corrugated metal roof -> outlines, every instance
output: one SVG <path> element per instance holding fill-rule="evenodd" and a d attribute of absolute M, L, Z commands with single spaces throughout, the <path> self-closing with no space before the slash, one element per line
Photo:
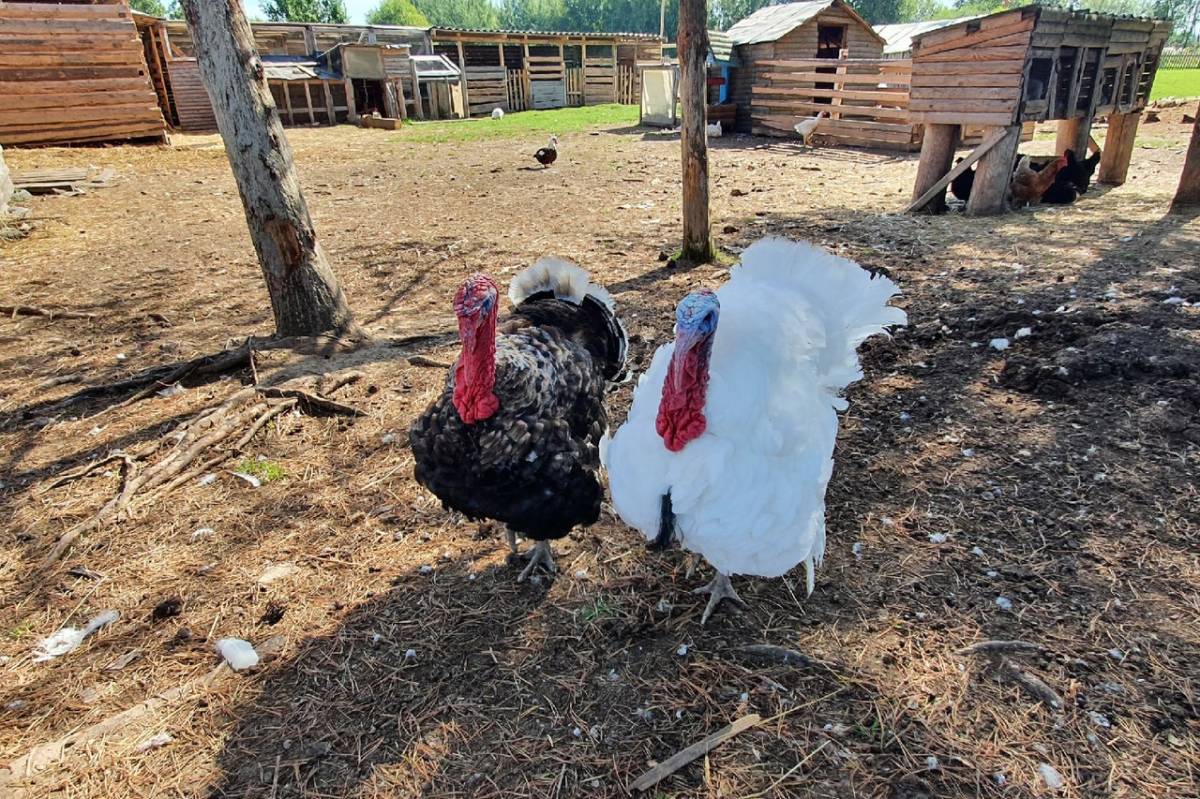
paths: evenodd
<path fill-rule="evenodd" d="M 739 60 L 733 50 L 733 42 L 728 33 L 709 30 L 708 34 L 709 40 L 709 48 L 713 61 L 721 65 L 739 66 Z"/>
<path fill-rule="evenodd" d="M 808 2 L 797 2 L 763 7 L 730 28 L 727 34 L 734 45 L 762 43 L 775 41 L 811 19 L 832 5 L 832 0 L 812 0 Z"/>
<path fill-rule="evenodd" d="M 504 35 L 526 36 L 536 38 L 559 37 L 566 37 L 579 38 L 583 37 L 601 39 L 609 38 L 630 39 L 641 39 L 655 41 L 666 41 L 657 34 L 626 32 L 590 32 L 568 31 L 545 31 L 493 29 L 458 28 L 452 27 L 434 27 L 429 30 L 434 39 L 441 33 Z"/>
<path fill-rule="evenodd" d="M 908 23 L 876 25 L 874 29 L 885 41 L 884 55 L 897 55 L 911 51 L 913 38 L 921 34 L 947 27 L 976 18 L 975 15 L 957 18 Z"/>

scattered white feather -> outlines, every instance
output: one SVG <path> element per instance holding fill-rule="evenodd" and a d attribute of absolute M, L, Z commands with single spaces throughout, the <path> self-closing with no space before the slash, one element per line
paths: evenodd
<path fill-rule="evenodd" d="M 856 560 L 857 561 L 862 561 L 863 545 L 861 542 L 855 542 L 852 546 L 852 553 Z"/>
<path fill-rule="evenodd" d="M 1009 348 L 1011 342 L 1006 338 L 994 338 L 989 341 L 989 347 L 994 350 L 999 351 L 1003 351 Z"/>
<path fill-rule="evenodd" d="M 48 661 L 69 653 L 79 647 L 85 639 L 101 628 L 119 619 L 119 612 L 110 609 L 95 616 L 82 628 L 65 627 L 38 642 L 33 651 L 33 662 L 39 662 Z"/>
<path fill-rule="evenodd" d="M 984 550 L 977 545 L 970 550 L 971 554 L 975 556 L 980 557 L 984 556 Z"/>
<path fill-rule="evenodd" d="M 417 657 L 417 653 L 415 649 L 410 648 L 405 651 L 404 659 L 407 661 L 415 661 Z"/>
<path fill-rule="evenodd" d="M 168 398 L 173 397 L 186 392 L 186 389 L 178 383 L 176 383 L 157 391 L 156 394 L 161 397 Z"/>
<path fill-rule="evenodd" d="M 1021 339 L 1032 335 L 1032 327 L 1023 327 L 1018 329 L 1014 335 L 1014 339 Z"/>
<path fill-rule="evenodd" d="M 199 478 L 197 482 L 198 486 L 206 486 L 210 485 L 216 481 L 217 477 L 216 473 L 208 473 Z"/>
<path fill-rule="evenodd" d="M 1096 725 L 1103 728 L 1111 728 L 1111 721 L 1103 714 L 1096 711 L 1089 711 L 1089 719 Z"/>
<path fill-rule="evenodd" d="M 89 435 L 93 437 L 98 436 L 102 433 L 104 428 L 97 426 L 93 426 L 89 431 Z"/>
<path fill-rule="evenodd" d="M 690 647 L 686 644 L 681 644 L 676 651 L 677 655 L 682 657 L 687 655 Z"/>
<path fill-rule="evenodd" d="M 1174 305 L 1186 305 L 1187 301 L 1183 297 L 1177 296 L 1172 296 L 1163 300 L 1161 304 Z"/>
<path fill-rule="evenodd" d="M 419 567 L 419 573 L 423 575 L 428 575 L 434 571 L 433 566 L 426 564 Z"/>
<path fill-rule="evenodd" d="M 975 450 L 972 448 L 965 448 L 961 450 L 962 456 L 966 458 L 972 458 L 975 454 Z"/>
<path fill-rule="evenodd" d="M 136 751 L 142 753 L 164 746 L 174 741 L 174 738 L 169 733 L 161 732 L 137 745 Z"/>
<path fill-rule="evenodd" d="M 1002 596 L 998 596 L 995 601 L 996 605 L 1003 610 L 1008 611 L 1012 609 L 1013 605 L 1011 601 L 1006 597 Z"/>
<path fill-rule="evenodd" d="M 123 353 L 119 353 L 115 356 L 117 361 L 123 361 L 127 359 L 127 355 L 126 354 L 122 352 Z"/>
<path fill-rule="evenodd" d="M 926 757 L 925 764 L 928 771 L 937 771 L 940 767 L 940 760 L 935 756 L 930 755 Z"/>
<path fill-rule="evenodd" d="M 928 537 L 929 542 L 933 544 L 943 544 L 948 540 L 949 536 L 945 533 L 930 533 Z"/>
<path fill-rule="evenodd" d="M 196 541 L 205 538 L 211 537 L 215 532 L 214 528 L 206 527 L 199 527 L 191 535 L 191 540 Z"/>
<path fill-rule="evenodd" d="M 232 471 L 231 474 L 243 480 L 251 486 L 256 488 L 261 486 L 261 481 L 256 476 L 240 471 Z"/>
<path fill-rule="evenodd" d="M 297 566 L 293 563 L 285 562 L 272 565 L 266 568 L 259 577 L 257 581 L 260 586 L 266 586 L 274 582 L 292 575 L 297 571 Z"/>
<path fill-rule="evenodd" d="M 224 638 L 216 641 L 216 650 L 233 671 L 240 671 L 255 667 L 259 662 L 259 657 L 253 646 L 246 640 L 234 638 Z"/>
<path fill-rule="evenodd" d="M 397 437 L 395 433 L 388 433 L 381 436 L 381 444 L 385 445 L 389 445 L 395 442 Z"/>
<path fill-rule="evenodd" d="M 1041 776 L 1048 789 L 1054 791 L 1060 790 L 1064 786 L 1064 781 L 1060 773 L 1054 767 L 1047 763 L 1041 763 L 1038 767 Z"/>

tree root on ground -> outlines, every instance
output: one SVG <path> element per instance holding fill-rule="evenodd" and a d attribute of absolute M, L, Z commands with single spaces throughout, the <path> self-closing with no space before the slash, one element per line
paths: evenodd
<path fill-rule="evenodd" d="M 20 316 L 36 316 L 46 318 L 50 320 L 56 319 L 92 319 L 96 316 L 92 313 L 64 310 L 56 311 L 35 306 L 19 305 L 0 305 L 0 314 L 8 315 L 11 319 Z"/>
<path fill-rule="evenodd" d="M 151 502 L 238 454 L 269 421 L 283 412 L 296 408 L 310 415 L 363 415 L 360 410 L 320 395 L 322 391 L 330 393 L 362 378 L 361 372 L 349 371 L 323 376 L 306 376 L 288 380 L 276 386 L 250 386 L 239 389 L 218 406 L 207 409 L 181 424 L 164 438 L 156 440 L 135 453 L 114 453 L 102 461 L 77 468 L 56 478 L 46 490 L 85 475 L 104 462 L 122 459 L 124 478 L 121 490 L 91 517 L 76 524 L 59 536 L 39 566 L 42 571 L 52 567 L 80 537 L 109 523 L 114 523 L 126 518 L 135 505 Z M 173 441 L 169 451 L 154 463 L 144 464 L 140 460 Z M 236 436 L 233 445 L 210 454 L 211 450 Z"/>
<path fill-rule="evenodd" d="M 1063 698 L 1041 678 L 1025 670 L 1007 655 L 1042 653 L 1046 650 L 1043 646 L 1021 640 L 987 640 L 962 648 L 956 652 L 959 656 L 981 655 L 986 657 L 992 669 L 1002 680 L 1016 684 L 1033 697 L 1056 711 L 1063 707 Z"/>

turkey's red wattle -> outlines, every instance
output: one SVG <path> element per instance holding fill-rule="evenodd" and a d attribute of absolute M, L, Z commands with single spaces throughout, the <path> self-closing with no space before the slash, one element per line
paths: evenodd
<path fill-rule="evenodd" d="M 707 423 L 704 411 L 709 375 L 709 359 L 711 351 L 711 338 L 702 342 L 679 357 L 673 357 L 669 365 L 667 376 L 663 384 L 662 396 L 656 420 L 656 431 L 662 438 L 668 450 L 675 452 L 682 450 L 687 444 L 704 433 Z"/>
<path fill-rule="evenodd" d="M 469 425 L 490 418 L 499 408 L 499 400 L 493 392 L 495 381 L 496 313 L 494 309 L 476 331 L 472 329 L 475 321 L 470 318 L 459 318 L 460 336 L 463 343 L 463 349 L 455 369 L 455 383 L 453 403 L 461 419 Z"/>

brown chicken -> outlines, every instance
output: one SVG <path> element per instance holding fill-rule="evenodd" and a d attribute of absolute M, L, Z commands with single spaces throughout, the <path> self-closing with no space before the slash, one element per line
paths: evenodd
<path fill-rule="evenodd" d="M 1038 202 L 1042 196 L 1052 185 L 1058 172 L 1067 164 L 1067 158 L 1061 155 L 1038 172 L 1031 167 L 1029 156 L 1024 156 L 1018 164 L 1014 172 L 1011 189 L 1014 205 L 1019 207 L 1029 204 Z"/>

